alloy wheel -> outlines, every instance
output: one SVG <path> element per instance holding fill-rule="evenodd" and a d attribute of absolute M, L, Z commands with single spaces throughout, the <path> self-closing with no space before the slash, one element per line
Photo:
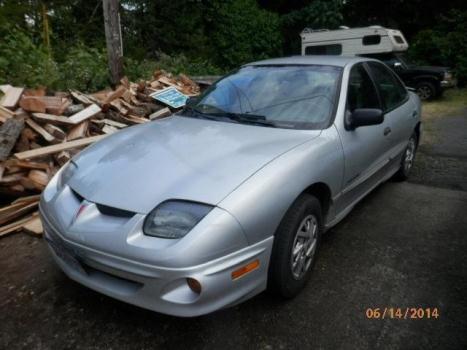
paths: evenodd
<path fill-rule="evenodd" d="M 414 138 L 410 138 L 405 154 L 404 163 L 404 169 L 406 173 L 410 173 L 409 172 L 413 165 L 413 163 L 415 156 L 416 145 L 415 140 Z"/>
<path fill-rule="evenodd" d="M 316 251 L 319 227 L 317 218 L 313 215 L 308 215 L 302 220 L 296 233 L 292 247 L 290 266 L 292 273 L 294 279 L 299 280 L 304 276 L 309 269 L 313 260 Z"/>
<path fill-rule="evenodd" d="M 417 93 L 421 100 L 426 100 L 432 97 L 432 91 L 430 87 L 426 85 L 423 85 L 419 87 L 418 86 Z"/>

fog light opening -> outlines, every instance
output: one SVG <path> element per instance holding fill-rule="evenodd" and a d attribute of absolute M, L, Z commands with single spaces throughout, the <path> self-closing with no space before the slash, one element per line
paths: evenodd
<path fill-rule="evenodd" d="M 256 269 L 259 267 L 260 263 L 258 259 L 255 260 L 243 266 L 236 270 L 231 273 L 232 280 L 235 280 Z"/>
<path fill-rule="evenodd" d="M 187 284 L 192 291 L 197 294 L 200 294 L 202 290 L 202 289 L 201 285 L 199 281 L 193 278 L 186 278 L 186 280 Z"/>

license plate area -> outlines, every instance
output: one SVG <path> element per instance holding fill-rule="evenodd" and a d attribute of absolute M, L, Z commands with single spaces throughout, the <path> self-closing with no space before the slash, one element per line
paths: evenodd
<path fill-rule="evenodd" d="M 60 259 L 74 270 L 79 272 L 83 274 L 87 274 L 83 267 L 74 254 L 61 243 L 58 238 L 54 237 L 54 235 L 47 231 L 44 237 L 45 239 L 54 252 Z"/>

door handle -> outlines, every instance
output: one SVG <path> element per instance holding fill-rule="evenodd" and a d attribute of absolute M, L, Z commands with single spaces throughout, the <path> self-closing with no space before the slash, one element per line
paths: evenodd
<path fill-rule="evenodd" d="M 384 130 L 384 136 L 386 136 L 391 133 L 391 128 L 390 127 L 386 127 Z"/>

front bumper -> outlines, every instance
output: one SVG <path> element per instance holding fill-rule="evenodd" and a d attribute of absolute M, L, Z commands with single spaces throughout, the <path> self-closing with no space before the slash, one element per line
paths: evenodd
<path fill-rule="evenodd" d="M 441 88 L 445 89 L 449 88 L 453 88 L 457 86 L 457 80 L 453 78 L 454 79 L 444 80 L 443 80 L 440 82 Z"/>
<path fill-rule="evenodd" d="M 90 288 L 119 300 L 148 309 L 171 315 L 187 317 L 202 315 L 226 307 L 234 305 L 259 293 L 266 288 L 268 265 L 273 241 L 273 237 L 211 261 L 195 266 L 190 266 L 182 268 L 167 268 L 134 261 L 100 251 L 84 245 L 69 241 L 53 226 L 45 213 L 41 209 L 41 217 L 43 222 L 45 237 L 55 261 L 70 278 Z M 256 259 L 260 261 L 259 268 L 233 281 L 230 273 L 236 269 Z M 198 279 L 202 287 L 201 293 L 197 294 L 190 290 L 186 282 L 187 277 Z"/>

